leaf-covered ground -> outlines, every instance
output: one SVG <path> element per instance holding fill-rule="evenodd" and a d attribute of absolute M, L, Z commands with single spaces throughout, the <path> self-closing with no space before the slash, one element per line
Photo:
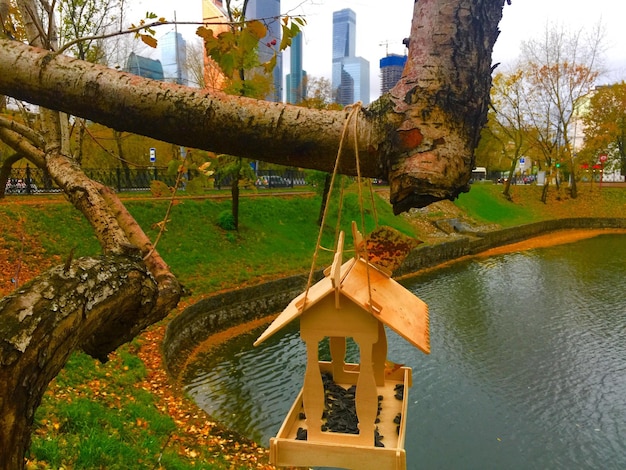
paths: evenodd
<path fill-rule="evenodd" d="M 189 468 L 216 469 L 269 469 L 267 450 L 221 427 L 185 397 L 163 370 L 160 351 L 165 325 L 159 324 L 148 330 L 130 345 L 125 346 L 110 356 L 109 362 L 103 364 L 81 353 L 76 353 L 49 387 L 38 412 L 31 450 L 27 463 L 27 469 L 112 468 L 184 469 Z M 31 236 L 22 228 L 20 219 L 0 212 L 0 299 L 48 268 L 63 262 L 58 256 L 47 256 L 36 237 Z"/>

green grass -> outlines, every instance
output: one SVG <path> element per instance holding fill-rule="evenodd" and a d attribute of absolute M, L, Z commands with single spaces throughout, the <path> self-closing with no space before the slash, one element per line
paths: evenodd
<path fill-rule="evenodd" d="M 510 190 L 511 200 L 506 199 L 502 194 L 504 186 L 486 183 L 472 185 L 470 192 L 462 194 L 455 203 L 467 216 L 480 222 L 493 223 L 505 227 L 515 226 L 543 220 L 567 217 L 624 217 L 626 213 L 626 187 L 604 187 L 600 190 L 596 184 L 592 185 L 582 183 L 578 183 L 578 198 L 570 198 L 568 185 L 564 184 L 558 189 L 553 185 L 549 186 L 547 203 L 541 202 L 542 187 L 533 185 L 511 185 Z"/>
<path fill-rule="evenodd" d="M 486 184 L 474 184 L 469 193 L 465 193 L 461 194 L 455 203 L 459 208 L 463 209 L 468 216 L 478 221 L 498 224 L 505 227 L 524 224 L 534 222 L 538 220 L 536 213 L 527 208 L 513 203 L 502 196 L 503 186 L 485 183 Z"/>
<path fill-rule="evenodd" d="M 230 210 L 231 201 L 201 200 L 183 200 L 174 208 L 171 219 L 157 249 L 188 289 L 195 293 L 219 290 L 230 286 L 257 282 L 262 278 L 305 272 L 310 269 L 319 229 L 317 223 L 321 202 L 320 197 L 305 196 L 284 198 L 272 197 L 241 197 L 239 227 L 237 232 L 222 229 L 218 224 L 222 212 Z M 163 218 L 168 201 L 132 201 L 127 203 L 129 210 L 152 239 L 156 239 L 157 231 L 153 226 Z M 388 224 L 405 233 L 411 233 L 412 228 L 404 219 L 393 216 L 390 205 L 379 199 L 376 210 L 380 224 Z M 357 195 L 348 193 L 342 213 L 342 229 L 350 233 L 350 222 L 355 219 L 360 226 L 360 215 Z M 331 204 L 323 240 L 324 246 L 333 248 L 335 224 L 337 219 L 337 204 Z M 375 227 L 373 211 L 368 207 L 366 217 L 366 231 Z M 330 254 L 324 251 L 320 255 L 320 263 L 330 263 Z M 348 243 L 352 244 L 352 238 L 347 236 Z"/>
<path fill-rule="evenodd" d="M 280 197 L 255 196 L 241 197 L 239 231 L 225 230 L 218 225 L 222 214 L 230 211 L 231 200 L 181 198 L 173 209 L 170 221 L 157 249 L 184 285 L 194 294 L 203 294 L 235 286 L 256 283 L 265 278 L 304 272 L 310 269 L 319 229 L 317 222 L 321 201 L 319 196 L 304 195 Z M 512 186 L 513 203 L 502 196 L 503 185 L 474 184 L 469 193 L 462 194 L 454 203 L 470 218 L 480 223 L 497 224 L 504 227 L 519 225 L 553 217 L 582 215 L 623 216 L 626 202 L 626 191 L 622 188 L 607 188 L 591 192 L 584 185 L 580 190 L 583 196 L 576 200 L 558 199 L 546 205 L 539 202 L 540 188 L 533 186 Z M 92 230 L 79 212 L 67 202 L 56 204 L 0 206 L 0 214 L 8 217 L 21 228 L 3 227 L 0 234 L 13 251 L 21 246 L 19 230 L 23 230 L 40 241 L 46 256 L 59 255 L 63 261 L 73 247 L 75 256 L 96 255 L 101 251 Z M 126 206 L 152 240 L 156 239 L 158 231 L 155 225 L 163 219 L 169 203 L 166 199 L 128 199 Z M 420 236 L 408 217 L 395 217 L 389 204 L 377 196 L 375 212 L 369 201 L 369 194 L 365 194 L 366 232 L 373 230 L 375 214 L 380 225 L 389 225 L 410 236 Z M 351 247 L 350 222 L 354 220 L 361 225 L 358 197 L 354 188 L 349 188 L 346 193 L 341 218 L 341 228 L 346 231 L 347 250 Z M 326 222 L 322 245 L 333 249 L 338 203 L 332 201 Z M 326 266 L 330 261 L 330 254 L 322 250 L 317 266 Z M 427 213 L 426 218 L 432 220 L 446 214 Z"/>
<path fill-rule="evenodd" d="M 82 469 L 105 468 L 109 469 L 152 468 L 156 463 L 176 425 L 171 417 L 157 409 L 152 395 L 135 384 L 147 374 L 143 363 L 125 346 L 106 364 L 101 364 L 83 353 L 75 352 L 57 378 L 54 386 L 55 394 L 47 393 L 36 413 L 36 424 L 29 459 L 47 468 L 67 468 Z M 175 452 L 169 449 L 171 461 L 177 459 Z"/>

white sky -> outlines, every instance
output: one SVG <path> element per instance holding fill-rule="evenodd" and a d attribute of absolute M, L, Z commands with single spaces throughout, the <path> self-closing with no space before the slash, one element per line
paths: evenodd
<path fill-rule="evenodd" d="M 303 67 L 309 76 L 331 78 L 332 62 L 332 13 L 343 8 L 352 8 L 356 13 L 356 55 L 366 58 L 370 62 L 371 100 L 379 97 L 379 59 L 385 56 L 387 42 L 389 53 L 404 54 L 402 39 L 409 36 L 414 0 L 353 0 L 281 0 L 282 13 L 303 15 L 308 23 L 304 28 Z M 540 37 L 548 25 L 556 24 L 570 30 L 589 29 L 601 22 L 606 32 L 606 58 L 608 74 L 603 81 L 615 81 L 626 79 L 626 35 L 624 31 L 624 19 L 626 15 L 626 1 L 620 0 L 512 0 L 512 5 L 505 5 L 500 28 L 501 32 L 494 49 L 493 62 L 510 63 L 519 56 L 521 41 Z M 178 21 L 195 21 L 201 18 L 201 0 L 130 0 L 135 16 L 128 19 L 136 24 L 145 11 L 151 11 L 172 20 L 175 12 Z M 195 27 L 182 28 L 178 30 L 189 40 L 194 40 Z M 283 73 L 288 73 L 288 51 L 284 56 L 285 63 Z M 163 29 L 163 34 L 169 30 Z"/>

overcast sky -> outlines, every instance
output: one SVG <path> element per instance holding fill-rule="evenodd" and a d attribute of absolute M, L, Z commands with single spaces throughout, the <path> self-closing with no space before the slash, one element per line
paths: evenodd
<path fill-rule="evenodd" d="M 356 55 L 366 58 L 370 63 L 371 89 L 371 100 L 380 96 L 379 61 L 387 52 L 404 54 L 402 39 L 409 36 L 414 0 L 356 0 L 352 1 L 336 0 L 281 0 L 282 14 L 303 15 L 307 22 L 304 30 L 303 67 L 310 76 L 331 78 L 332 65 L 332 13 L 343 8 L 352 8 L 356 13 Z M 505 5 L 502 21 L 500 25 L 501 33 L 494 48 L 493 62 L 512 63 L 519 55 L 521 41 L 540 37 L 547 27 L 554 24 L 576 31 L 600 23 L 604 26 L 607 35 L 605 40 L 608 76 L 604 81 L 614 81 L 626 79 L 626 38 L 624 22 L 626 15 L 626 0 L 512 0 L 512 5 Z M 170 0 L 132 0 L 134 14 L 141 16 L 148 10 L 172 20 L 175 12 L 178 21 L 194 21 L 201 17 L 201 0 L 185 0 L 177 2 Z M 193 40 L 195 28 L 180 28 L 187 40 Z M 139 18 L 131 17 L 131 21 L 136 23 Z M 165 28 L 156 35 L 167 32 Z M 284 74 L 288 73 L 288 68 L 284 68 Z"/>

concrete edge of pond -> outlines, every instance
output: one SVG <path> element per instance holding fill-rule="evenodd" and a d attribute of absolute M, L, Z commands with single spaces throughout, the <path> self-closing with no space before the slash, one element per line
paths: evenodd
<path fill-rule="evenodd" d="M 282 311 L 294 297 L 300 294 L 306 287 L 308 273 L 275 280 L 255 286 L 237 289 L 206 298 L 187 308 L 168 324 L 163 342 L 163 358 L 166 369 L 171 376 L 178 377 L 185 365 L 190 354 L 210 336 L 237 325 L 259 319 Z M 452 235 L 440 243 L 420 245 L 407 256 L 402 265 L 393 273 L 394 277 L 409 276 L 413 273 L 465 256 L 478 254 L 489 249 L 521 241 L 547 233 L 571 229 L 626 229 L 626 218 L 589 218 L 570 218 L 549 220 L 486 232 L 466 230 Z M 319 270 L 316 274 L 316 281 L 323 274 Z"/>

